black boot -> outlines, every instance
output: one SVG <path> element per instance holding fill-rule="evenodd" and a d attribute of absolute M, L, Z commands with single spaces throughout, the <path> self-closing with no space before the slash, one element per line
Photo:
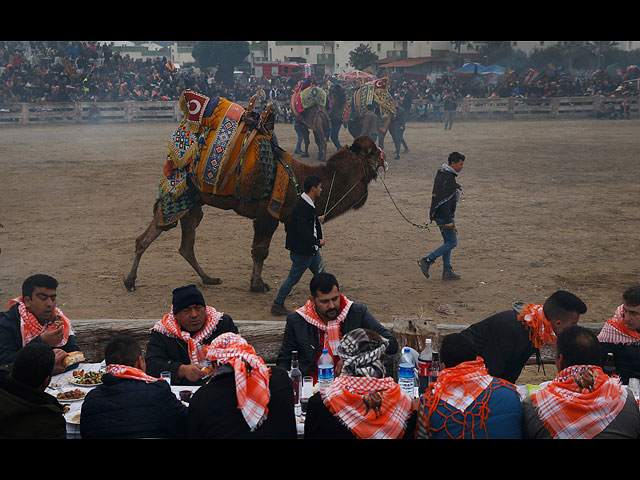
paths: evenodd
<path fill-rule="evenodd" d="M 445 266 L 443 270 L 442 279 L 445 280 L 457 280 L 461 278 L 460 276 L 454 273 L 452 267 L 450 266 Z"/>
<path fill-rule="evenodd" d="M 279 304 L 275 302 L 274 302 L 271 308 L 271 314 L 278 316 L 286 316 L 291 313 L 284 305 L 285 304 Z"/>
<path fill-rule="evenodd" d="M 427 257 L 424 257 L 420 259 L 419 258 L 418 263 L 422 271 L 422 272 L 426 278 L 429 278 L 429 270 L 430 266 L 435 262 Z"/>

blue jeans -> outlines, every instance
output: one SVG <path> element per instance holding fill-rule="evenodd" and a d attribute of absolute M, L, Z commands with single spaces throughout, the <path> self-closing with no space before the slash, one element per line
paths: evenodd
<path fill-rule="evenodd" d="M 315 255 L 304 255 L 292 252 L 290 252 L 290 256 L 292 263 L 289 274 L 281 286 L 274 303 L 282 304 L 293 288 L 298 282 L 308 268 L 314 275 L 319 272 L 324 271 L 324 267 L 321 253 L 319 252 Z"/>
<path fill-rule="evenodd" d="M 435 218 L 434 220 L 439 227 L 444 241 L 444 243 L 426 257 L 430 260 L 435 261 L 438 257 L 442 256 L 444 266 L 450 266 L 451 251 L 457 246 L 458 238 L 454 228 L 443 228 L 442 225 L 446 224 L 443 220 Z M 453 218 L 451 221 L 455 228 L 455 221 Z"/>

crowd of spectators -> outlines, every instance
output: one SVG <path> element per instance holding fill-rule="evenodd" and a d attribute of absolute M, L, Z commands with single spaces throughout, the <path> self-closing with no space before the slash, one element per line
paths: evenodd
<path fill-rule="evenodd" d="M 117 52 L 108 45 L 87 41 L 42 41 L 20 42 L 0 41 L 0 102 L 64 102 L 83 101 L 104 102 L 166 100 L 177 100 L 184 89 L 190 88 L 212 97 L 221 96 L 236 101 L 245 101 L 258 92 L 262 101 L 273 100 L 278 106 L 280 121 L 292 121 L 287 105 L 296 84 L 296 79 L 277 77 L 270 79 L 238 79 L 234 85 L 226 85 L 216 81 L 213 74 L 194 68 L 179 69 L 165 57 L 152 59 L 135 59 Z M 512 73 L 494 82 L 487 78 L 447 74 L 431 77 L 425 76 L 411 77 L 394 74 L 390 76 L 390 93 L 402 102 L 423 105 L 430 111 L 437 102 L 438 95 L 452 94 L 458 98 L 508 97 L 512 96 L 537 98 L 544 97 L 597 95 L 611 96 L 638 95 L 638 82 L 623 82 L 603 74 L 587 73 L 577 76 L 561 69 L 541 73 L 532 83 Z M 326 76 L 316 79 L 323 87 L 336 78 Z M 407 109 L 418 116 L 419 110 Z"/>

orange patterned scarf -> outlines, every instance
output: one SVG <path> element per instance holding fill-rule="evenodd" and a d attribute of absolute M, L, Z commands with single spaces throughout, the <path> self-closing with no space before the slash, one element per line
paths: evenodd
<path fill-rule="evenodd" d="M 640 332 L 630 329 L 624 320 L 623 311 L 624 313 L 624 305 L 620 305 L 616 310 L 612 318 L 608 319 L 598 335 L 598 340 L 601 342 L 623 344 L 635 344 L 640 343 Z"/>
<path fill-rule="evenodd" d="M 403 437 L 407 420 L 414 408 L 411 398 L 402 391 L 392 378 L 357 377 L 340 375 L 322 395 L 324 404 L 357 438 L 366 439 L 396 439 Z"/>
<path fill-rule="evenodd" d="M 74 335 L 70 320 L 64 314 L 60 309 L 56 307 L 54 315 L 50 321 L 46 325 L 41 325 L 34 315 L 28 311 L 27 307 L 23 302 L 22 296 L 9 300 L 8 305 L 10 307 L 17 302 L 20 318 L 20 324 L 23 346 L 29 343 L 35 338 L 43 333 L 49 328 L 58 328 L 54 323 L 57 319 L 63 322 L 63 337 L 60 343 L 54 347 L 62 347 L 67 343 L 70 335 Z"/>
<path fill-rule="evenodd" d="M 235 378 L 238 407 L 252 432 L 268 417 L 268 405 L 270 397 L 269 383 L 271 372 L 261 357 L 257 355 L 254 348 L 250 345 L 238 334 L 227 332 L 215 338 L 207 349 L 206 358 L 219 364 L 228 364 L 233 367 Z"/>
<path fill-rule="evenodd" d="M 535 347 L 539 349 L 545 344 L 555 342 L 556 336 L 550 323 L 545 316 L 542 305 L 529 303 L 531 304 L 526 304 L 516 318 L 525 325 L 529 331 L 529 337 Z"/>
<path fill-rule="evenodd" d="M 600 367 L 592 365 L 576 365 L 563 369 L 552 382 L 542 389 L 531 395 L 532 403 L 536 408 L 538 415 L 553 438 L 566 439 L 590 439 L 597 435 L 613 421 L 622 409 L 626 401 L 627 391 L 622 385 L 619 378 L 606 376 Z"/>
<path fill-rule="evenodd" d="M 353 303 L 353 302 L 347 299 L 344 295 L 340 294 L 340 311 L 337 318 L 326 323 L 319 318 L 315 306 L 310 299 L 300 308 L 295 311 L 300 315 L 309 323 L 325 333 L 324 348 L 328 349 L 330 354 L 335 357 L 341 338 L 340 328 L 341 324 L 346 317 Z"/>
<path fill-rule="evenodd" d="M 216 328 L 219 321 L 223 314 L 212 307 L 206 305 L 206 318 L 205 325 L 193 336 L 187 331 L 181 330 L 180 326 L 175 318 L 172 306 L 169 313 L 164 316 L 162 320 L 156 323 L 151 330 L 168 336 L 183 339 L 187 344 L 191 364 L 201 364 L 205 361 L 206 353 L 204 346 L 201 342 L 209 337 Z"/>
<path fill-rule="evenodd" d="M 146 374 L 146 373 L 139 369 L 131 366 L 118 364 L 109 364 L 106 368 L 106 372 L 116 377 L 123 378 L 145 381 L 147 383 L 152 383 L 161 379 L 153 377 Z"/>

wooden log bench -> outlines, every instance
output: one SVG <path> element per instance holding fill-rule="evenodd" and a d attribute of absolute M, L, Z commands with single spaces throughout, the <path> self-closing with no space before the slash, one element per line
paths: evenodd
<path fill-rule="evenodd" d="M 76 320 L 71 319 L 78 343 L 88 362 L 101 362 L 104 358 L 104 348 L 110 339 L 118 335 L 128 335 L 138 340 L 144 351 L 148 342 L 151 327 L 156 323 L 157 319 L 98 319 Z M 424 347 L 426 338 L 431 338 L 434 345 L 439 346 L 441 341 L 447 334 L 459 332 L 468 326 L 442 323 L 411 317 L 394 317 L 392 323 L 382 323 L 391 331 L 398 341 L 400 349 L 406 345 L 420 352 Z M 275 364 L 280 347 L 286 321 L 250 321 L 234 320 L 241 335 L 255 348 L 257 353 L 269 364 Z M 541 358 L 543 363 L 551 364 L 555 363 L 555 348 L 552 344 L 541 348 Z M 604 323 L 581 323 L 580 325 L 590 329 L 598 334 Z M 393 372 L 396 372 L 398 355 L 388 360 Z M 535 364 L 535 355 L 529 359 L 528 364 Z"/>

